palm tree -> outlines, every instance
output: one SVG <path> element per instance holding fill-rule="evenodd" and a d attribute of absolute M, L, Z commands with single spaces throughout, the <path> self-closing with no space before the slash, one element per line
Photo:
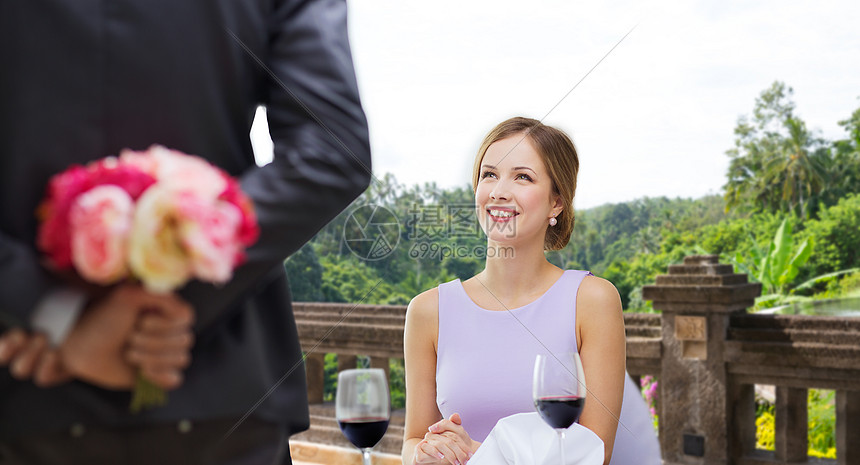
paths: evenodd
<path fill-rule="evenodd" d="M 825 189 L 828 180 L 825 167 L 828 154 L 821 139 L 808 130 L 804 122 L 793 114 L 794 104 L 790 99 L 793 91 L 782 83 L 776 82 L 756 99 L 752 122 L 742 116 L 735 129 L 735 147 L 727 152 L 731 159 L 725 193 L 727 209 L 738 207 L 752 211 L 793 211 L 803 218 L 807 218 L 816 210 L 820 193 Z"/>
<path fill-rule="evenodd" d="M 785 121 L 785 126 L 788 131 L 787 137 L 781 140 L 777 151 L 773 153 L 766 167 L 766 176 L 780 181 L 779 186 L 782 194 L 779 200 L 780 211 L 793 211 L 806 220 L 816 207 L 818 198 L 825 185 L 824 166 L 822 159 L 828 155 L 821 147 L 821 141 L 813 136 L 807 129 L 804 122 L 794 117 L 788 117 Z"/>

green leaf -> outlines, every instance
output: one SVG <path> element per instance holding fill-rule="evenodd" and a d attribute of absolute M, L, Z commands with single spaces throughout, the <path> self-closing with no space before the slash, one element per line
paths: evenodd
<path fill-rule="evenodd" d="M 765 292 L 772 292 L 774 289 L 774 282 L 771 277 L 771 258 L 774 253 L 775 247 L 775 243 L 773 240 L 769 246 L 768 253 L 763 256 L 760 263 L 758 273 L 758 279 L 761 283 Z"/>
<path fill-rule="evenodd" d="M 814 300 L 813 298 L 808 296 L 792 295 L 788 295 L 780 300 L 780 304 L 792 304 L 804 302 L 809 302 Z"/>
<path fill-rule="evenodd" d="M 755 301 L 755 307 L 759 309 L 764 308 L 769 308 L 777 305 L 779 301 L 783 296 L 782 294 L 774 293 L 770 294 L 766 294 L 756 298 Z"/>
<path fill-rule="evenodd" d="M 794 292 L 807 289 L 812 287 L 819 283 L 829 281 L 829 280 L 842 275 L 860 271 L 860 268 L 853 268 L 820 275 L 810 279 L 799 285 L 792 290 Z"/>
<path fill-rule="evenodd" d="M 782 222 L 775 235 L 771 247 L 770 259 L 771 257 L 769 274 L 771 283 L 777 287 L 782 288 L 786 284 L 779 279 L 786 273 L 786 270 L 793 246 L 792 229 L 791 224 L 786 217 Z"/>
<path fill-rule="evenodd" d="M 792 282 L 795 278 L 803 265 L 807 262 L 811 255 L 814 243 L 813 243 L 812 238 L 806 238 L 800 245 L 797 251 L 791 260 L 780 278 L 781 284 L 786 285 Z"/>

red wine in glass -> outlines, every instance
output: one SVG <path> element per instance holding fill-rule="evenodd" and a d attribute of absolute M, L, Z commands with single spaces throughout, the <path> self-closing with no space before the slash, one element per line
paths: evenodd
<path fill-rule="evenodd" d="M 535 405 L 538 412 L 545 422 L 555 429 L 566 428 L 570 427 L 573 423 L 577 422 L 584 406 L 584 398 L 576 396 L 563 396 L 559 397 L 543 397 L 535 400 Z"/>
<path fill-rule="evenodd" d="M 565 464 L 564 445 L 564 433 L 573 423 L 577 422 L 584 407 L 586 394 L 585 377 L 581 359 L 577 352 L 555 354 L 549 353 L 536 355 L 533 384 L 533 398 L 535 407 L 542 419 L 558 433 L 561 464 Z"/>
<path fill-rule="evenodd" d="M 339 425 L 344 435 L 352 444 L 361 449 L 374 447 L 383 437 L 387 430 L 389 423 L 389 419 L 382 417 L 366 417 L 364 418 L 353 418 L 338 420 Z"/>
<path fill-rule="evenodd" d="M 361 450 L 363 465 L 371 465 L 371 455 L 372 449 L 383 437 L 388 427 L 390 416 L 390 398 L 387 380 L 383 369 L 351 369 L 342 371 L 338 375 L 338 382 L 335 401 L 336 407 L 336 417 L 343 433 L 349 441 Z"/>

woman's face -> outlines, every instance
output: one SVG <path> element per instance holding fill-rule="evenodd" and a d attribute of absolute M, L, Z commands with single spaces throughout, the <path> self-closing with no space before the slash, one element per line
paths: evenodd
<path fill-rule="evenodd" d="M 498 141 L 489 146 L 481 163 L 475 196 L 477 213 L 480 224 L 490 241 L 504 243 L 519 242 L 532 240 L 539 241 L 542 246 L 550 217 L 558 214 L 561 210 L 560 196 L 553 193 L 552 181 L 542 159 L 533 146 L 529 138 L 518 134 Z"/>

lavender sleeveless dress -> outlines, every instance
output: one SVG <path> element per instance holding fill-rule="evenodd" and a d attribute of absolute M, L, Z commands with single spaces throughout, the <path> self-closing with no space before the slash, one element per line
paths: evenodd
<path fill-rule="evenodd" d="M 575 323 L 577 291 L 582 280 L 591 273 L 587 271 L 568 270 L 541 296 L 529 304 L 506 311 L 485 310 L 474 303 L 465 291 L 459 279 L 439 285 L 439 327 L 436 371 L 437 407 L 445 418 L 456 412 L 461 415 L 464 427 L 472 439 L 483 442 L 498 420 L 515 413 L 535 412 L 532 396 L 532 381 L 535 356 L 540 353 L 559 353 L 576 351 Z M 659 445 L 650 420 L 650 414 L 634 383 L 627 377 L 620 421 L 625 426 L 619 426 L 611 464 L 661 464 Z"/>

